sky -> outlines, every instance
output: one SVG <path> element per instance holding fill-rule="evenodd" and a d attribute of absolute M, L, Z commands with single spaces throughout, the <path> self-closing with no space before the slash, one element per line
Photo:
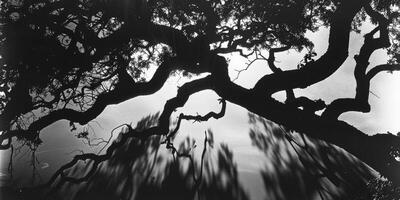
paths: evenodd
<path fill-rule="evenodd" d="M 204 131 L 210 128 L 214 131 L 215 143 L 227 143 L 232 150 L 239 169 L 241 181 L 251 194 L 253 199 L 259 199 L 265 195 L 260 186 L 262 182 L 258 171 L 263 168 L 268 161 L 263 158 L 263 154 L 252 145 L 249 136 L 250 126 L 248 122 L 248 110 L 228 102 L 224 118 L 217 120 L 211 119 L 204 123 L 183 122 L 177 139 L 178 141 L 188 135 L 197 140 L 198 144 L 202 143 L 204 136 Z M 366 114 L 350 112 L 342 115 L 341 119 L 370 135 L 389 132 L 396 133 L 400 131 L 400 73 L 394 72 L 393 74 L 381 73 L 372 80 L 370 91 L 377 95 L 370 94 L 371 112 Z M 174 77 L 167 81 L 163 88 L 153 95 L 138 97 L 116 105 L 108 106 L 105 111 L 89 124 L 93 137 L 101 137 L 108 138 L 112 129 L 124 123 L 130 123 L 134 124 L 144 116 L 158 112 L 163 108 L 165 102 L 176 95 L 177 86 L 184 84 L 187 80 Z M 362 35 L 373 28 L 370 24 L 362 27 L 361 34 L 352 33 L 348 58 L 340 69 L 324 81 L 302 90 L 295 89 L 296 96 L 306 96 L 312 99 L 322 99 L 329 104 L 334 99 L 346 97 L 354 97 L 355 91 L 355 82 L 353 74 L 355 63 L 353 56 L 358 53 L 363 41 Z M 53 124 L 42 131 L 41 136 L 43 143 L 36 152 L 40 164 L 38 164 L 39 172 L 47 172 L 56 170 L 60 165 L 70 160 L 74 154 L 73 150 L 95 151 L 86 146 L 69 131 L 68 122 L 64 120 Z M 191 114 L 205 114 L 210 111 L 219 112 L 218 96 L 214 92 L 207 90 L 192 95 L 184 107 L 177 110 L 171 118 L 175 119 L 180 113 Z M 246 71 L 242 72 L 235 82 L 247 88 L 253 87 L 258 79 L 266 74 L 271 73 L 266 62 L 257 61 Z M 276 54 L 276 65 L 284 70 L 296 68 L 304 53 L 299 53 L 293 50 Z M 326 50 L 328 45 L 328 29 L 322 27 L 317 33 L 307 33 L 309 37 L 315 44 L 315 50 L 320 57 Z M 21 180 L 26 176 L 31 176 L 31 172 L 26 170 L 28 156 L 22 153 L 15 159 L 18 164 L 13 167 Z M 236 77 L 236 70 L 246 68 L 246 60 L 234 54 L 226 55 L 230 60 L 229 66 L 231 77 Z M 6 169 L 8 163 L 9 151 L 0 151 L 0 180 L 7 176 Z M 371 66 L 385 63 L 387 57 L 382 49 L 375 52 L 370 60 Z M 285 94 L 281 92 L 274 95 L 277 99 L 284 100 Z M 41 178 L 45 180 L 48 173 L 43 173 Z"/>

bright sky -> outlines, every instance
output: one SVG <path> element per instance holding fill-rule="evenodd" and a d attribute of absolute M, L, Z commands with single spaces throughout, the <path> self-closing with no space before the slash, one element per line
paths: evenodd
<path fill-rule="evenodd" d="M 266 160 L 262 160 L 263 154 L 252 146 L 249 136 L 249 128 L 247 110 L 235 105 L 228 103 L 225 116 L 221 119 L 217 120 L 212 119 L 205 123 L 182 122 L 180 133 L 180 138 L 189 135 L 197 140 L 200 149 L 204 135 L 204 131 L 211 128 L 215 134 L 215 142 L 226 142 L 234 152 L 242 180 L 253 195 L 254 199 L 258 199 L 264 195 L 260 185 L 262 183 L 257 170 L 265 166 Z M 369 134 L 381 133 L 389 131 L 395 133 L 400 132 L 400 73 L 396 72 L 392 74 L 382 73 L 375 77 L 371 85 L 371 91 L 378 96 L 370 95 L 371 112 L 367 114 L 353 113 L 346 113 L 340 118 Z M 160 91 L 153 95 L 136 98 L 114 106 L 109 106 L 95 121 L 89 124 L 95 131 L 97 137 L 108 138 L 110 133 L 113 128 L 123 123 L 130 123 L 134 124 L 144 116 L 160 111 L 166 101 L 176 95 L 177 85 L 182 85 L 184 80 L 177 81 L 177 78 L 171 78 Z M 355 63 L 353 56 L 358 53 L 363 41 L 362 35 L 356 34 L 352 33 L 349 56 L 344 65 L 333 75 L 323 82 L 319 83 L 304 90 L 295 90 L 295 94 L 306 96 L 312 99 L 317 99 L 321 98 L 328 103 L 337 98 L 348 97 L 354 97 L 355 85 L 353 74 Z M 68 161 L 73 154 L 66 154 L 77 149 L 84 149 L 84 145 L 69 132 L 68 122 L 60 121 L 42 131 L 42 138 L 44 142 L 37 152 L 38 159 L 43 162 L 40 166 L 41 170 L 56 170 L 59 165 Z M 191 96 L 184 108 L 180 109 L 175 113 L 175 117 L 182 112 L 186 114 L 204 114 L 210 111 L 218 112 L 221 108 L 217 101 L 218 97 L 213 91 L 204 91 Z M 270 72 L 266 62 L 256 62 L 246 71 L 242 73 L 236 83 L 248 88 L 252 87 L 260 77 Z M 288 53 L 277 53 L 277 65 L 283 69 L 294 69 L 303 57 L 293 50 Z M 315 49 L 319 57 L 327 48 L 328 29 L 322 28 L 319 32 L 308 35 L 315 44 Z M 234 69 L 241 69 L 245 67 L 246 60 L 233 55 L 230 62 L 231 76 L 236 77 Z M 371 65 L 385 63 L 387 57 L 383 51 L 376 51 L 370 61 Z M 8 153 L 0 150 L 0 173 L 5 171 L 8 159 Z M 22 166 L 15 166 L 16 169 L 20 168 L 24 175 L 29 176 Z M 275 95 L 279 100 L 284 98 L 284 93 L 279 93 Z M 361 34 L 365 33 L 373 27 L 363 27 Z"/>

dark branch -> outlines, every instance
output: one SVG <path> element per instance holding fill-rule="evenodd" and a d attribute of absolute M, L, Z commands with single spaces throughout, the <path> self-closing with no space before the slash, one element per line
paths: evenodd
<path fill-rule="evenodd" d="M 365 9 L 369 15 L 379 21 L 379 26 L 374 29 L 370 32 L 365 35 L 364 43 L 360 51 L 359 55 L 355 55 L 356 64 L 354 74 L 356 81 L 356 94 L 354 99 L 349 98 L 337 99 L 332 102 L 323 113 L 323 117 L 331 118 L 336 119 L 342 114 L 349 111 L 368 112 L 370 111 L 370 106 L 368 101 L 369 97 L 370 83 L 370 79 L 366 72 L 367 68 L 369 65 L 369 60 L 373 52 L 378 49 L 390 46 L 388 30 L 388 20 L 381 14 L 375 11 L 368 5 Z M 373 35 L 379 30 L 380 35 L 379 38 L 374 38 Z"/>
<path fill-rule="evenodd" d="M 267 75 L 259 80 L 253 89 L 259 93 L 270 95 L 276 92 L 288 89 L 300 88 L 304 88 L 321 81 L 325 79 L 335 72 L 343 63 L 346 59 L 348 55 L 349 39 L 349 34 L 351 30 L 351 23 L 354 16 L 361 10 L 362 6 L 367 1 L 359 0 L 354 1 L 344 1 L 339 5 L 332 18 L 329 36 L 329 44 L 327 52 L 314 62 L 311 62 L 307 64 L 302 68 L 295 70 L 291 70 L 280 73 Z"/>
<path fill-rule="evenodd" d="M 246 89 L 231 82 L 227 76 L 219 73 L 227 73 L 225 70 L 221 70 L 212 75 L 219 77 L 227 77 L 223 78 L 214 79 L 216 87 L 215 90 L 221 97 L 233 103 L 237 104 L 246 108 L 250 111 L 272 121 L 313 138 L 322 140 L 335 145 L 339 146 L 357 157 L 397 184 L 400 183 L 400 176 L 397 172 L 400 167 L 400 163 L 390 154 L 393 150 L 400 149 L 400 140 L 397 136 L 386 134 L 380 134 L 373 136 L 369 136 L 350 125 L 342 121 L 334 119 L 326 119 L 309 112 L 304 111 L 281 103 L 271 98 L 267 98 L 253 90 Z M 216 65 L 220 65 L 220 68 L 227 67 L 222 61 L 225 58 L 220 58 L 220 62 L 215 62 Z"/>
<path fill-rule="evenodd" d="M 181 113 L 178 118 L 177 124 L 174 130 L 170 132 L 167 138 L 168 141 L 171 137 L 172 139 L 178 131 L 182 120 L 193 120 L 196 122 L 207 121 L 211 118 L 218 119 L 224 116 L 225 115 L 226 107 L 226 101 L 222 99 L 219 100 L 222 105 L 220 113 L 210 112 L 203 116 L 199 115 L 194 116 L 190 115 L 183 115 L 185 114 Z"/>
<path fill-rule="evenodd" d="M 386 64 L 382 65 L 379 65 L 375 67 L 368 71 L 368 73 L 366 75 L 367 79 L 370 80 L 375 77 L 378 73 L 386 71 L 387 72 L 400 71 L 400 64 Z"/>

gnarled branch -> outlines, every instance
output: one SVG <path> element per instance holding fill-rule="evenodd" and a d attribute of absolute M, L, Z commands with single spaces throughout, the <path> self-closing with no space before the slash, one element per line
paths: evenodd
<path fill-rule="evenodd" d="M 253 89 L 259 93 L 270 95 L 276 92 L 288 89 L 300 88 L 304 88 L 321 81 L 325 79 L 335 72 L 343 63 L 346 59 L 348 55 L 349 39 L 349 35 L 351 28 L 351 23 L 354 16 L 361 10 L 362 6 L 367 1 L 361 0 L 354 1 L 345 1 L 340 4 L 332 17 L 329 38 L 329 44 L 327 52 L 314 62 L 307 63 L 304 67 L 296 70 L 289 70 L 282 73 L 271 74 L 265 76 L 259 80 Z"/>
<path fill-rule="evenodd" d="M 349 98 L 337 99 L 332 102 L 323 113 L 323 117 L 331 118 L 336 119 L 342 114 L 349 111 L 370 112 L 370 106 L 368 102 L 369 97 L 370 79 L 367 74 L 366 71 L 369 64 L 369 59 L 373 52 L 378 49 L 390 46 L 388 31 L 388 20 L 381 14 L 375 11 L 368 5 L 364 7 L 365 9 L 369 15 L 379 21 L 379 25 L 374 29 L 370 32 L 366 34 L 363 46 L 361 48 L 359 55 L 355 55 L 356 64 L 354 72 L 354 76 L 356 80 L 356 94 L 354 99 Z M 379 38 L 373 38 L 373 35 L 379 30 L 380 35 Z"/>

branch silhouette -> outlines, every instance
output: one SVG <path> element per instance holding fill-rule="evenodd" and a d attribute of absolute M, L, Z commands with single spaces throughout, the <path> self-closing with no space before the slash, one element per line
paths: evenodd
<path fill-rule="evenodd" d="M 219 1 L 150 1 L 136 0 L 76 1 L 59 0 L 55 1 L 8 1 L 0 5 L 1 24 L 0 47 L 0 149 L 10 149 L 15 139 L 26 141 L 27 145 L 37 146 L 41 143 L 40 132 L 51 124 L 63 119 L 84 125 L 95 119 L 110 105 L 114 105 L 140 96 L 153 94 L 160 90 L 172 74 L 181 73 L 190 80 L 178 89 L 176 96 L 166 101 L 162 112 L 157 119 L 158 124 L 139 130 L 126 125 L 128 131 L 120 137 L 144 139 L 154 136 L 167 137 L 166 143 L 171 144 L 169 139 L 175 136 L 182 120 L 205 121 L 211 118 L 219 119 L 225 115 L 226 101 L 240 106 L 264 118 L 315 139 L 339 146 L 372 167 L 395 184 L 400 184 L 399 164 L 394 152 L 400 151 L 400 138 L 391 134 L 378 134 L 370 136 L 338 118 L 342 114 L 349 111 L 370 112 L 369 97 L 371 80 L 379 73 L 385 71 L 391 72 L 399 70 L 399 27 L 398 1 L 371 0 L 333 1 L 241 1 L 237 0 Z M 321 82 L 330 77 L 341 67 L 349 55 L 350 33 L 358 30 L 366 22 L 377 26 L 365 35 L 359 54 L 354 57 L 356 63 L 354 75 L 357 84 L 355 97 L 336 99 L 327 106 L 322 99 L 314 100 L 307 97 L 295 97 L 293 90 L 306 88 Z M 255 53 L 256 57 L 266 60 L 273 73 L 265 75 L 257 81 L 253 88 L 247 89 L 233 82 L 229 74 L 229 63 L 226 54 L 238 53 L 243 57 L 248 58 Z M 175 129 L 170 130 L 170 119 L 176 108 L 183 107 L 190 96 L 204 90 L 213 90 L 222 100 L 220 113 L 211 112 L 203 116 L 180 115 Z M 118 145 L 117 141 L 111 144 L 104 155 L 90 154 L 78 155 L 63 167 L 50 179 L 49 183 L 60 177 L 75 183 L 88 179 L 95 172 L 91 171 L 81 178 L 73 179 L 63 173 L 78 162 L 93 159 L 93 169 L 109 158 Z M 309 50 L 300 67 L 293 66 L 291 70 L 282 70 L 275 65 L 275 54 L 290 49 L 300 52 L 305 48 Z M 328 48 L 322 56 L 314 60 L 312 50 L 314 46 L 305 33 L 318 31 L 321 25 L 329 27 Z M 373 67 L 368 71 L 370 57 L 377 49 L 388 48 L 389 61 Z M 272 95 L 283 90 L 287 95 L 286 102 L 277 101 Z M 147 79 L 152 67 L 157 67 L 151 79 Z M 268 59 L 256 52 L 269 51 Z M 322 115 L 315 114 L 319 110 L 324 110 Z"/>

